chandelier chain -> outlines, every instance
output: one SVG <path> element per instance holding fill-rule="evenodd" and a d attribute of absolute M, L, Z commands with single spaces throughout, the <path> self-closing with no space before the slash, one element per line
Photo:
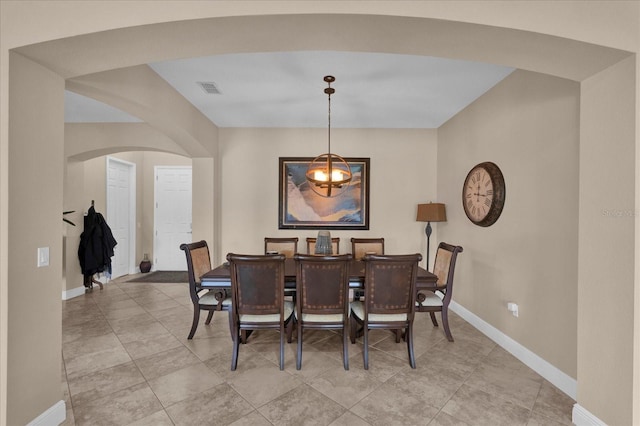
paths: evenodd
<path fill-rule="evenodd" d="M 335 89 L 331 87 L 331 83 L 335 81 L 335 77 L 329 75 L 324 77 L 324 81 L 329 85 L 324 89 L 324 93 L 328 95 L 328 152 L 317 157 L 309 164 L 305 175 L 310 187 L 317 195 L 328 198 L 335 197 L 343 193 L 349 187 L 352 177 L 351 169 L 347 161 L 339 155 L 331 154 L 331 95 L 335 93 Z"/>
<path fill-rule="evenodd" d="M 331 152 L 331 94 L 333 93 L 333 89 L 331 88 L 331 84 L 332 83 L 328 82 L 328 88 L 326 91 L 328 95 L 328 154 L 332 153 Z"/>

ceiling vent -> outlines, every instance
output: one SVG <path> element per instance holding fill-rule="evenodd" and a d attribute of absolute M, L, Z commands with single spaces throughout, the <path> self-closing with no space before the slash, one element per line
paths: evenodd
<path fill-rule="evenodd" d="M 214 82 L 197 82 L 197 85 L 201 87 L 207 94 L 221 94 L 221 93 Z"/>

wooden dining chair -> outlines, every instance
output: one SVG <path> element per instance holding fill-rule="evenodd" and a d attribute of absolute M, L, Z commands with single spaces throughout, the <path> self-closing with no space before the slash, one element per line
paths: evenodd
<path fill-rule="evenodd" d="M 299 237 L 264 237 L 265 245 L 264 249 L 265 254 L 270 254 L 270 252 L 276 252 L 284 255 L 288 258 L 293 258 L 294 254 L 298 252 L 298 245 Z"/>
<path fill-rule="evenodd" d="M 315 254 L 315 247 L 317 239 L 316 237 L 308 237 L 306 238 L 307 248 L 307 254 L 311 254 L 309 255 Z M 340 238 L 338 237 L 332 237 L 331 239 L 332 243 L 332 247 L 333 255 L 339 254 L 339 248 Z"/>
<path fill-rule="evenodd" d="M 362 259 L 365 263 L 365 294 L 364 301 L 355 301 L 351 303 L 351 342 L 355 343 L 359 324 L 363 335 L 363 354 L 364 368 L 368 370 L 368 335 L 370 329 L 390 329 L 397 333 L 404 329 L 404 337 L 406 341 L 410 364 L 412 368 L 416 368 L 413 344 L 413 329 L 415 306 L 416 283 L 418 268 L 418 262 L 423 258 L 419 253 L 409 255 L 365 255 Z"/>
<path fill-rule="evenodd" d="M 286 332 L 289 343 L 291 341 L 294 306 L 293 302 L 284 299 L 285 268 L 285 258 L 284 254 L 266 255 L 246 255 L 229 253 L 227 257 L 230 269 L 232 297 L 231 322 L 233 346 L 231 370 L 236 371 L 240 341 L 246 341 L 246 335 L 251 331 L 261 329 L 275 329 L 280 331 L 280 370 L 284 370 L 284 340 Z"/>
<path fill-rule="evenodd" d="M 342 330 L 343 338 L 343 363 L 345 371 L 349 369 L 348 353 L 349 315 L 349 266 L 352 258 L 351 254 L 322 256 L 297 254 L 293 257 L 296 261 L 296 288 L 297 296 L 296 300 L 297 348 L 296 368 L 300 371 L 302 362 L 303 330 L 307 328 L 314 329 L 337 329 Z"/>
<path fill-rule="evenodd" d="M 225 289 L 206 289 L 201 286 L 200 277 L 211 270 L 210 254 L 206 241 L 203 240 L 198 242 L 181 244 L 179 248 L 184 251 L 186 256 L 189 285 L 189 291 L 193 306 L 194 311 L 193 316 L 192 326 L 187 339 L 192 339 L 199 324 L 200 311 L 204 310 L 208 311 L 208 315 L 205 324 L 209 325 L 215 311 L 230 311 L 231 307 L 231 300 L 230 296 Z"/>
<path fill-rule="evenodd" d="M 448 308 L 452 297 L 453 289 L 453 282 L 457 255 L 463 251 L 462 247 L 441 242 L 438 247 L 434 263 L 433 273 L 438 277 L 437 284 L 440 289 L 435 291 L 424 290 L 418 291 L 416 302 L 416 311 L 421 312 L 429 312 L 433 325 L 438 326 L 435 313 L 440 311 L 442 320 L 444 332 L 449 342 L 453 342 L 454 340 L 450 331 L 448 319 Z"/>
<path fill-rule="evenodd" d="M 371 254 L 384 255 L 385 253 L 384 238 L 351 238 L 351 252 L 355 260 L 361 260 L 365 254 Z M 361 290 L 353 290 L 353 300 L 358 301 L 365 293 Z"/>
<path fill-rule="evenodd" d="M 352 255 L 355 260 L 361 260 L 365 254 L 370 254 L 385 255 L 384 238 L 351 238 Z"/>

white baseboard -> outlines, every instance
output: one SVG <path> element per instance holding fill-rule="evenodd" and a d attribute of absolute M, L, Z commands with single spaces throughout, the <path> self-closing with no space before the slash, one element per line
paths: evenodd
<path fill-rule="evenodd" d="M 60 400 L 55 404 L 29 423 L 28 422 L 28 426 L 57 426 L 63 423 L 66 419 L 66 405 L 64 400 Z"/>
<path fill-rule="evenodd" d="M 573 407 L 572 414 L 572 421 L 574 425 L 579 426 L 606 426 L 606 424 L 583 407 L 576 403 Z"/>
<path fill-rule="evenodd" d="M 488 337 L 543 377 L 574 400 L 576 400 L 577 394 L 577 381 L 522 345 L 457 303 L 452 301 L 449 306 L 451 310 L 471 324 Z"/>
<path fill-rule="evenodd" d="M 83 295 L 85 292 L 85 287 L 84 286 L 80 287 L 79 287 L 69 290 L 62 291 L 62 300 L 67 300 Z"/>
<path fill-rule="evenodd" d="M 523 363 L 531 368 L 547 380 L 574 400 L 577 400 L 577 381 L 543 359 L 460 305 L 453 301 L 449 305 L 450 309 L 513 355 Z M 573 407 L 572 414 L 572 423 L 577 426 L 607 426 L 604 422 L 576 403 Z"/>
<path fill-rule="evenodd" d="M 454 312 L 498 344 L 574 400 L 577 398 L 577 381 L 560 370 L 480 318 L 456 302 L 452 301 L 449 307 Z M 58 425 L 66 419 L 66 410 L 64 401 L 60 401 L 32 421 L 29 425 L 38 426 Z M 607 426 L 604 422 L 576 403 L 572 411 L 572 422 L 577 426 Z M 62 292 L 62 299 L 65 300 L 85 294 L 84 286 Z"/>
<path fill-rule="evenodd" d="M 73 289 L 70 290 L 66 290 L 62 291 L 62 300 L 68 300 L 85 294 L 86 290 L 87 289 L 83 286 L 81 287 L 77 287 Z M 111 280 L 107 279 L 103 282 L 103 286 L 108 284 Z M 99 290 L 99 286 L 95 284 L 94 285 L 93 287 L 94 291 Z"/>

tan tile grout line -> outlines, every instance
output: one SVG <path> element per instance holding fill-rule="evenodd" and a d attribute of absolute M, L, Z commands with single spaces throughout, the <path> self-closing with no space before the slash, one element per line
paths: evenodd
<path fill-rule="evenodd" d="M 133 358 L 131 354 L 122 342 L 120 337 L 113 328 L 111 320 L 107 319 L 106 313 L 108 310 L 109 301 L 105 298 L 103 303 L 98 302 L 95 298 L 100 296 L 91 293 L 84 296 L 90 298 L 94 306 L 98 308 L 97 312 L 99 313 L 103 320 L 107 322 L 111 331 L 116 337 L 125 350 L 129 357 L 131 362 L 133 362 L 146 384 L 151 390 L 163 409 L 167 417 L 173 422 L 173 420 L 166 410 L 168 407 L 164 407 L 149 384 L 147 379 L 142 373 L 137 362 Z M 142 304 L 138 301 L 134 295 L 117 285 L 118 289 L 127 297 L 121 300 L 133 300 L 137 306 L 141 307 L 144 311 L 153 318 L 154 323 L 159 323 L 168 333 L 176 338 L 180 342 L 181 346 L 185 348 L 198 358 L 199 363 L 206 365 L 206 361 L 204 361 L 185 343 L 183 339 L 176 335 L 174 331 L 170 330 L 165 323 L 160 320 Z M 482 361 L 479 361 L 466 376 L 457 388 L 442 405 L 434 416 L 430 421 L 433 421 L 442 411 L 442 410 L 446 405 L 460 390 L 465 385 L 473 387 L 473 386 L 469 384 L 469 379 L 479 370 L 482 365 Z M 66 389 L 67 389 L 70 408 L 75 417 L 75 408 L 73 402 L 73 398 L 71 394 L 71 390 L 68 379 L 66 362 L 64 355 L 64 350 L 62 357 Z M 403 368 L 393 373 L 386 381 L 381 381 L 379 385 L 369 393 L 363 397 L 350 408 L 342 407 L 346 409 L 338 418 L 348 412 L 353 415 L 361 419 L 358 415 L 352 412 L 351 408 L 355 406 L 374 392 L 381 386 L 405 368 Z M 245 398 L 229 383 L 225 377 L 222 381 L 232 388 L 240 398 L 253 408 L 253 411 L 246 415 L 250 414 L 254 411 L 263 418 L 267 420 L 258 409 L 271 402 L 271 401 L 266 402 L 258 407 L 257 407 L 252 404 Z M 542 387 L 544 384 L 544 379 L 540 385 L 532 406 L 529 410 L 528 419 L 530 421 L 534 413 L 535 405 L 538 401 L 542 392 Z M 386 351 L 378 348 L 374 346 L 384 341 L 390 337 L 379 339 L 374 345 L 373 343 L 372 348 L 396 359 L 400 359 L 398 353 Z M 181 306 L 185 307 L 186 305 L 180 302 L 180 300 L 170 294 L 172 292 L 165 292 L 160 289 L 159 291 L 170 299 L 176 301 L 180 307 Z M 268 357 L 259 351 L 253 351 L 258 355 L 270 362 L 273 363 Z M 497 345 L 494 343 L 492 348 L 483 359 L 486 359 L 496 349 Z M 301 381 L 301 385 L 311 386 L 308 380 L 303 378 Z M 354 354 L 349 358 L 354 360 L 360 357 L 362 354 Z M 499 398 L 500 400 L 509 401 L 499 395 L 491 395 Z M 429 350 L 428 350 L 417 358 L 425 357 L 428 354 Z M 540 414 L 547 418 L 546 413 L 539 411 Z M 332 338 L 330 336 L 320 340 L 321 341 Z M 549 416 L 549 419 L 557 421 L 554 417 Z M 295 377 L 293 373 L 287 371 L 288 374 Z M 91 308 L 82 307 L 83 311 Z M 442 343 L 442 338 L 437 343 Z M 521 405 L 514 402 L 517 405 L 522 407 Z M 209 367 L 214 373 L 218 374 Z M 120 301 L 116 299 L 116 303 Z M 316 345 L 318 342 L 314 342 Z M 431 345 L 434 347 L 437 345 Z"/>
<path fill-rule="evenodd" d="M 175 425 L 174 419 L 170 416 L 162 402 L 158 397 L 156 393 L 151 386 L 147 378 L 140 369 L 138 364 L 126 347 L 118 335 L 114 329 L 114 333 L 129 356 L 145 383 L 156 399 L 162 408 L 162 410 L 170 421 Z M 155 322 L 159 323 L 168 332 L 173 335 L 170 330 L 167 329 L 166 326 L 159 321 L 146 309 L 136 301 L 133 297 L 123 290 L 124 293 L 139 306 L 148 314 L 153 318 Z M 119 289 L 121 287 L 118 285 Z"/>
<path fill-rule="evenodd" d="M 131 295 L 127 294 L 134 301 L 147 313 L 152 317 L 155 322 L 160 324 L 167 332 L 173 336 L 180 342 L 181 346 L 188 350 L 191 353 L 198 358 L 198 362 L 211 370 L 190 348 L 183 343 L 183 341 L 170 330 L 157 318 L 142 305 Z M 175 422 L 167 410 L 169 408 L 183 401 L 178 401 L 166 407 L 160 400 L 147 379 L 140 369 L 136 360 L 132 358 L 128 351 L 127 351 L 138 371 L 144 379 L 147 385 L 158 401 L 167 417 L 175 426 Z M 160 290 L 159 291 L 171 299 L 174 300 L 181 305 L 177 300 L 170 295 Z M 203 392 L 207 391 L 216 387 L 218 385 L 215 385 L 210 388 L 202 391 Z M 176 348 L 170 348 L 166 350 L 168 351 Z M 165 350 L 157 353 L 167 352 Z M 115 335 L 120 340 L 117 334 Z M 123 343 L 123 347 L 126 349 Z M 216 375 L 215 371 L 213 371 Z"/>
<path fill-rule="evenodd" d="M 188 346 L 175 333 L 170 330 L 150 312 L 136 301 L 132 296 L 128 296 L 132 299 L 148 313 L 153 317 L 155 322 L 159 323 L 173 336 L 180 342 L 181 346 L 188 350 L 191 353 L 198 358 L 198 362 L 203 365 L 217 375 L 218 373 L 206 366 L 206 362 L 199 358 L 197 354 Z M 132 359 L 145 381 L 158 400 L 168 418 L 175 424 L 174 420 L 167 411 L 168 408 L 183 401 L 178 401 L 170 405 L 165 407 L 159 399 L 148 382 L 146 378 L 139 368 L 136 360 Z M 227 380 L 223 379 L 223 383 L 230 387 L 236 394 L 240 398 L 244 401 L 256 411 L 264 418 L 259 412 L 257 408 L 239 393 L 231 384 L 227 383 Z M 182 306 L 177 300 L 170 295 L 160 290 L 161 293 L 174 300 Z M 215 385 L 210 388 L 201 392 L 205 392 L 214 388 L 220 385 Z M 262 357 L 269 361 L 267 357 Z"/>
<path fill-rule="evenodd" d="M 125 346 L 116 332 L 113 328 L 112 324 L 106 316 L 104 310 L 100 309 L 100 304 L 95 301 L 92 293 L 86 294 L 91 298 L 93 302 L 98 308 L 105 322 L 108 324 L 111 331 L 118 340 L 129 357 L 131 362 L 136 368 L 143 379 L 145 383 L 154 395 L 159 404 L 163 407 L 163 410 L 172 423 L 175 424 L 173 420 L 162 403 L 157 396 L 149 384 L 147 379 L 140 369 L 137 363 Z M 128 299 L 134 301 L 139 306 L 152 316 L 155 322 L 160 323 L 169 333 L 173 335 L 164 325 L 154 317 L 141 305 L 130 295 L 121 289 Z M 69 398 L 72 406 L 72 410 L 74 410 L 74 421 L 75 419 L 75 412 L 70 389 L 69 390 Z M 68 387 L 68 381 L 66 371 L 66 362 L 65 364 L 65 378 Z M 108 368 L 85 374 L 84 376 L 98 372 Z M 118 390 L 102 397 L 108 396 L 114 393 L 122 391 Z M 122 390 L 124 390 L 140 384 L 138 383 Z M 116 285 L 120 289 L 119 283 L 111 283 Z M 117 367 L 116 366 L 107 367 L 109 368 Z M 93 400 L 86 402 L 92 402 Z M 121 365 L 126 363 L 121 363 Z"/>

